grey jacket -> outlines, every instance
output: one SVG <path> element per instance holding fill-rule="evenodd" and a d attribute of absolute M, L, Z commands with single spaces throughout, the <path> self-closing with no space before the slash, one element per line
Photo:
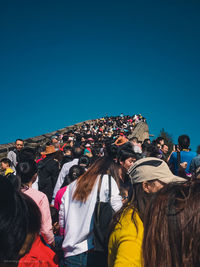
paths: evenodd
<path fill-rule="evenodd" d="M 15 152 L 13 151 L 9 151 L 7 155 L 7 158 L 11 160 L 12 164 L 11 168 L 15 171 L 16 171 L 17 160 L 17 156 Z"/>
<path fill-rule="evenodd" d="M 200 153 L 199 155 L 193 158 L 190 165 L 190 171 L 191 173 L 195 173 L 198 167 L 200 167 Z"/>

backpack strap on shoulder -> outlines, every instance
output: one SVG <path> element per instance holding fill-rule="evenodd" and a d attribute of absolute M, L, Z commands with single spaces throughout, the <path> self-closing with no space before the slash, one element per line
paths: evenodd
<path fill-rule="evenodd" d="M 97 202 L 100 202 L 100 191 L 102 182 L 103 174 L 101 174 L 99 181 L 97 193 Z"/>
<path fill-rule="evenodd" d="M 111 176 L 110 174 L 108 178 L 109 184 L 109 203 L 111 199 Z"/>

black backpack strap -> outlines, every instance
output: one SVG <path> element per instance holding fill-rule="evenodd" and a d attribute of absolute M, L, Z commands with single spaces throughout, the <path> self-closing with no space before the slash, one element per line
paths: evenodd
<path fill-rule="evenodd" d="M 103 174 L 101 174 L 101 175 L 98 186 L 97 195 L 97 202 L 100 202 L 100 192 L 103 176 Z M 108 178 L 109 188 L 109 192 L 108 197 L 110 203 L 111 195 L 111 175 L 109 175 Z"/>
<path fill-rule="evenodd" d="M 108 178 L 110 179 L 108 179 L 109 183 L 109 203 L 111 199 L 111 176 L 110 174 Z"/>
<path fill-rule="evenodd" d="M 100 202 L 100 191 L 102 182 L 103 174 L 101 174 L 101 175 L 98 186 L 97 194 L 97 198 L 96 202 Z"/>

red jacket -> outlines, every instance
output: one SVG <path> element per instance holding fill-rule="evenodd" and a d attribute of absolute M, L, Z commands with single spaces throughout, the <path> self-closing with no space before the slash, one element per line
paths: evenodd
<path fill-rule="evenodd" d="M 51 249 L 42 242 L 40 236 L 38 235 L 32 245 L 31 249 L 28 254 L 21 258 L 19 262 L 18 267 L 54 267 L 58 266 L 57 262 L 56 255 Z"/>

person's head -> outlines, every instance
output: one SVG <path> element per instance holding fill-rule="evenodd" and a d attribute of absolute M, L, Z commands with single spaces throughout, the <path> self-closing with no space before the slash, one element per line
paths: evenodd
<path fill-rule="evenodd" d="M 165 141 L 163 137 L 157 137 L 156 142 L 159 147 L 163 146 Z"/>
<path fill-rule="evenodd" d="M 142 152 L 144 157 L 158 157 L 159 159 L 160 155 L 159 149 L 158 147 L 155 143 L 155 142 L 150 143 L 152 144 L 146 143 L 142 144 Z"/>
<path fill-rule="evenodd" d="M 72 154 L 74 158 L 79 158 L 83 155 L 83 151 L 84 152 L 82 148 L 78 147 L 73 147 L 72 150 Z"/>
<path fill-rule="evenodd" d="M 73 165 L 70 169 L 68 174 L 65 178 L 63 183 L 61 187 L 63 187 L 68 185 L 73 182 L 73 181 L 77 179 L 82 175 L 84 174 L 85 170 L 86 169 L 82 166 L 77 165 Z"/>
<path fill-rule="evenodd" d="M 164 144 L 161 149 L 164 154 L 167 154 L 169 149 L 167 145 L 165 144 Z"/>
<path fill-rule="evenodd" d="M 58 149 L 55 153 L 55 155 L 54 159 L 58 161 L 58 162 L 62 162 L 64 156 L 63 151 L 59 150 Z"/>
<path fill-rule="evenodd" d="M 54 145 L 46 145 L 45 151 L 41 152 L 41 155 L 44 156 L 51 158 L 55 158 L 56 154 L 56 150 Z"/>
<path fill-rule="evenodd" d="M 83 155 L 79 158 L 78 165 L 83 167 L 85 168 L 88 168 L 90 164 L 90 158 L 88 156 L 84 155 Z"/>
<path fill-rule="evenodd" d="M 18 155 L 18 161 L 21 162 L 22 162 L 28 159 L 29 161 L 29 159 L 31 160 L 35 160 L 36 156 L 36 150 L 32 148 L 28 147 L 25 147 L 21 149 Z"/>
<path fill-rule="evenodd" d="M 15 146 L 18 151 L 20 151 L 24 146 L 24 141 L 21 139 L 17 139 L 15 142 Z"/>
<path fill-rule="evenodd" d="M 135 210 L 137 210 L 142 221 L 144 220 L 144 216 L 147 204 L 148 204 L 154 194 L 165 186 L 166 184 L 174 182 L 186 182 L 186 179 L 179 177 L 173 175 L 167 165 L 164 161 L 157 158 L 150 157 L 144 158 L 137 161 L 135 163 L 128 171 L 128 174 L 131 180 L 132 186 L 130 187 L 129 202 L 123 206 L 123 207 L 120 211 L 115 214 L 113 222 L 111 226 L 111 231 L 113 230 L 120 218 L 123 212 L 132 209 L 134 214 Z M 133 214 L 132 219 L 134 224 L 136 225 Z"/>
<path fill-rule="evenodd" d="M 200 144 L 197 148 L 197 154 L 200 154 Z"/>
<path fill-rule="evenodd" d="M 142 186 L 145 192 L 150 193 L 154 193 L 163 187 L 164 184 L 167 184 L 177 182 L 186 182 L 186 179 L 173 175 L 168 166 L 167 163 L 160 159 L 152 157 L 149 157 L 138 160 L 128 171 L 128 174 L 133 184 L 142 184 Z"/>
<path fill-rule="evenodd" d="M 70 136 L 69 135 L 67 142 L 66 142 L 68 146 L 73 147 L 74 145 L 74 137 Z"/>
<path fill-rule="evenodd" d="M 67 156 L 71 157 L 72 155 L 72 147 L 70 146 L 64 146 L 63 150 L 64 156 Z"/>
<path fill-rule="evenodd" d="M 17 174 L 21 178 L 21 182 L 22 184 L 26 184 L 30 182 L 31 180 L 32 182 L 36 179 L 37 171 L 37 166 L 35 161 L 33 160 L 26 160 L 26 161 L 18 163 L 16 168 Z"/>
<path fill-rule="evenodd" d="M 78 165 L 74 165 L 70 168 L 68 176 L 71 181 L 71 182 L 75 180 L 81 176 L 85 171 L 85 170 L 82 166 Z"/>
<path fill-rule="evenodd" d="M 180 149 L 188 149 L 190 145 L 190 139 L 188 135 L 182 135 L 180 136 L 179 136 L 178 140 L 178 144 Z"/>
<path fill-rule="evenodd" d="M 5 261 L 15 261 L 17 260 L 29 251 L 34 240 L 36 234 L 39 233 L 41 225 L 41 214 L 39 209 L 35 202 L 29 197 L 14 189 L 14 188 L 8 179 L 0 178 L 0 216 L 1 220 L 0 227 L 0 263 L 3 263 Z"/>
<path fill-rule="evenodd" d="M 6 158 L 5 158 L 1 159 L 0 163 L 1 161 L 1 166 L 3 170 L 5 170 L 10 167 L 11 167 L 12 163 L 11 163 L 10 159 Z"/>
<path fill-rule="evenodd" d="M 143 144 L 147 144 L 145 143 L 151 144 L 151 142 L 149 138 L 145 138 L 147 139 L 144 139 Z"/>
<path fill-rule="evenodd" d="M 51 138 L 51 143 L 54 145 L 58 143 L 59 143 L 59 136 L 55 135 L 54 134 Z"/>
<path fill-rule="evenodd" d="M 137 158 L 137 157 L 134 151 L 133 152 L 133 147 L 131 143 L 129 142 L 127 142 L 127 143 L 121 146 L 118 152 L 118 162 L 126 171 L 136 162 Z"/>
<path fill-rule="evenodd" d="M 167 185 L 166 187 L 159 191 L 151 201 L 145 215 L 144 224 L 143 254 L 144 262 L 144 267 L 150 266 L 152 267 L 179 266 L 183 267 L 194 266 L 200 266 L 200 210 L 199 206 L 200 198 L 200 181 L 196 181 L 182 185 L 181 184 Z"/>

